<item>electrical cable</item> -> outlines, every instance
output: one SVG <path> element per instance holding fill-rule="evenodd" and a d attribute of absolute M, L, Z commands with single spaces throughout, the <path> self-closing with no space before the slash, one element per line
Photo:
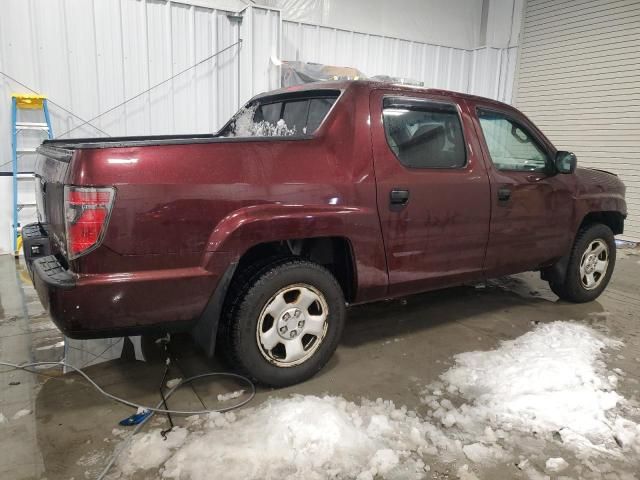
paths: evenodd
<path fill-rule="evenodd" d="M 186 416 L 193 415 L 200 415 L 215 412 L 225 412 L 243 406 L 253 399 L 256 393 L 255 386 L 248 378 L 238 374 L 227 372 L 210 372 L 193 376 L 183 380 L 167 392 L 166 399 L 180 386 L 198 379 L 213 376 L 225 376 L 237 379 L 245 383 L 250 386 L 250 394 L 248 398 L 237 404 L 219 409 L 193 410 L 174 410 L 142 405 L 114 395 L 106 391 L 95 382 L 83 371 L 79 368 L 62 361 L 36 362 L 21 365 L 8 362 L 0 361 L 0 365 L 35 373 L 28 369 L 44 365 L 59 366 L 63 366 L 72 369 L 83 377 L 100 393 L 104 396 L 119 403 L 138 409 L 144 409 L 158 413 L 167 413 Z"/>
<path fill-rule="evenodd" d="M 90 124 L 97 119 L 135 99 L 147 93 L 153 89 L 168 82 L 205 62 L 242 43 L 242 39 L 238 39 L 236 42 L 220 50 L 188 67 L 168 78 L 131 97 L 101 113 L 87 121 L 81 124 L 76 126 L 58 136 L 60 137 L 64 136 L 77 129 L 80 128 L 86 124 Z"/>
<path fill-rule="evenodd" d="M 72 369 L 84 378 L 102 395 L 112 400 L 130 407 L 149 410 L 151 414 L 143 419 L 113 453 L 109 461 L 96 480 L 103 480 L 119 456 L 129 444 L 135 434 L 139 432 L 143 425 L 152 418 L 155 413 L 165 413 L 179 415 L 199 415 L 213 413 L 222 413 L 242 407 L 251 401 L 256 396 L 256 388 L 251 380 L 241 375 L 228 372 L 211 372 L 195 375 L 182 380 L 165 394 L 163 399 L 154 407 L 144 406 L 109 393 L 102 388 L 84 372 L 75 366 L 62 361 L 36 362 L 21 364 L 0 361 L 0 365 L 26 371 L 30 373 L 39 374 L 39 372 L 31 370 L 40 366 L 63 366 Z M 249 385 L 249 396 L 240 402 L 223 408 L 188 411 L 167 409 L 160 408 L 167 399 L 179 388 L 184 385 L 200 379 L 214 376 L 235 378 Z"/>

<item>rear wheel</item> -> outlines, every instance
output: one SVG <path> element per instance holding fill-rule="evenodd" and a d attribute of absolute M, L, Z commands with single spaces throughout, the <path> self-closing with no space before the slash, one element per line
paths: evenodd
<path fill-rule="evenodd" d="M 328 270 L 318 264 L 298 259 L 283 259 L 265 266 L 247 278 L 241 275 L 239 282 L 235 282 L 230 293 L 232 297 L 224 317 L 224 352 L 233 365 L 260 383 L 280 387 L 295 384 L 310 378 L 324 366 L 336 348 L 344 325 L 345 305 L 343 294 L 338 282 Z"/>
<path fill-rule="evenodd" d="M 615 265 L 616 255 L 615 241 L 613 233 L 609 227 L 603 224 L 591 224 L 581 229 L 577 236 L 570 256 L 564 281 L 560 282 L 556 279 L 549 279 L 550 287 L 561 299 L 577 303 L 587 302 L 596 299 L 608 285 Z"/>

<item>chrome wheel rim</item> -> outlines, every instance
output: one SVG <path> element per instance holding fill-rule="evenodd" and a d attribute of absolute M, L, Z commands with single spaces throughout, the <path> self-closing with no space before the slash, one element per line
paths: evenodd
<path fill-rule="evenodd" d="M 588 290 L 592 290 L 598 287 L 604 279 L 609 265 L 609 248 L 606 242 L 601 239 L 596 239 L 590 242 L 581 258 L 580 267 L 580 277 L 582 286 Z"/>
<path fill-rule="evenodd" d="M 271 363 L 279 367 L 290 367 L 302 364 L 313 356 L 325 338 L 328 325 L 328 315 L 329 311 L 327 301 L 322 293 L 308 284 L 294 284 L 280 290 L 271 297 L 262 310 L 257 324 L 256 339 L 261 354 Z"/>

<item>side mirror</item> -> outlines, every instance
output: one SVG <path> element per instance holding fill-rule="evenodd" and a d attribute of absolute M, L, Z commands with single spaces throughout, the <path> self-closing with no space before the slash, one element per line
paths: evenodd
<path fill-rule="evenodd" d="M 574 172 L 576 168 L 577 162 L 577 157 L 572 152 L 564 151 L 558 151 L 556 155 L 554 164 L 557 172 L 563 174 L 570 174 Z"/>

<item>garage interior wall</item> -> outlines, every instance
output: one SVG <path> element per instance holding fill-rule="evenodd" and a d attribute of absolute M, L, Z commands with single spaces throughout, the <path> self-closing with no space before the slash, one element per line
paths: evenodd
<path fill-rule="evenodd" d="M 292 15 L 291 11 L 276 9 L 270 6 L 250 6 L 234 0 L 123 0 L 106 2 L 98 0 L 2 0 L 0 18 L 0 69 L 86 120 L 92 118 L 242 39 L 241 43 L 91 123 L 112 136 L 215 132 L 251 95 L 279 87 L 278 59 L 310 61 L 358 68 L 370 75 L 381 74 L 418 79 L 428 86 L 474 93 L 510 102 L 517 55 L 517 30 L 522 0 L 474 0 L 467 3 L 471 13 L 438 17 L 445 28 L 430 43 L 373 32 L 357 32 L 309 22 L 284 20 Z M 11 177 L 1 173 L 11 171 L 10 128 L 10 93 L 26 90 L 5 78 L 0 78 L 0 132 L 5 132 L 0 151 L 0 254 L 11 250 Z M 50 104 L 55 136 L 81 125 L 81 121 Z M 66 137 L 104 136 L 97 130 L 86 124 Z M 27 207 L 21 213 L 21 225 L 33 220 L 35 209 Z M 426 19 L 426 8 L 440 8 L 437 1 L 414 5 Z M 474 32 L 464 43 L 468 47 L 460 48 L 460 32 Z M 356 18 L 358 12 L 346 11 L 344 18 Z M 21 188 L 33 188 L 27 182 Z"/>
<path fill-rule="evenodd" d="M 638 79 L 640 56 L 640 3 L 636 0 L 555 0 L 528 0 L 523 23 L 515 102 L 549 137 L 557 148 L 575 152 L 580 165 L 611 171 L 619 175 L 626 185 L 629 216 L 625 225 L 625 239 L 640 240 L 640 99 L 640 86 Z"/>
<path fill-rule="evenodd" d="M 443 44 L 453 47 L 471 49 L 478 46 L 481 33 L 483 0 L 396 0 L 392 2 L 387 0 L 258 0 L 258 3 L 281 9 L 284 20 L 321 25 L 342 30 L 349 30 L 374 33 L 393 38 L 407 38 L 424 43 Z"/>

